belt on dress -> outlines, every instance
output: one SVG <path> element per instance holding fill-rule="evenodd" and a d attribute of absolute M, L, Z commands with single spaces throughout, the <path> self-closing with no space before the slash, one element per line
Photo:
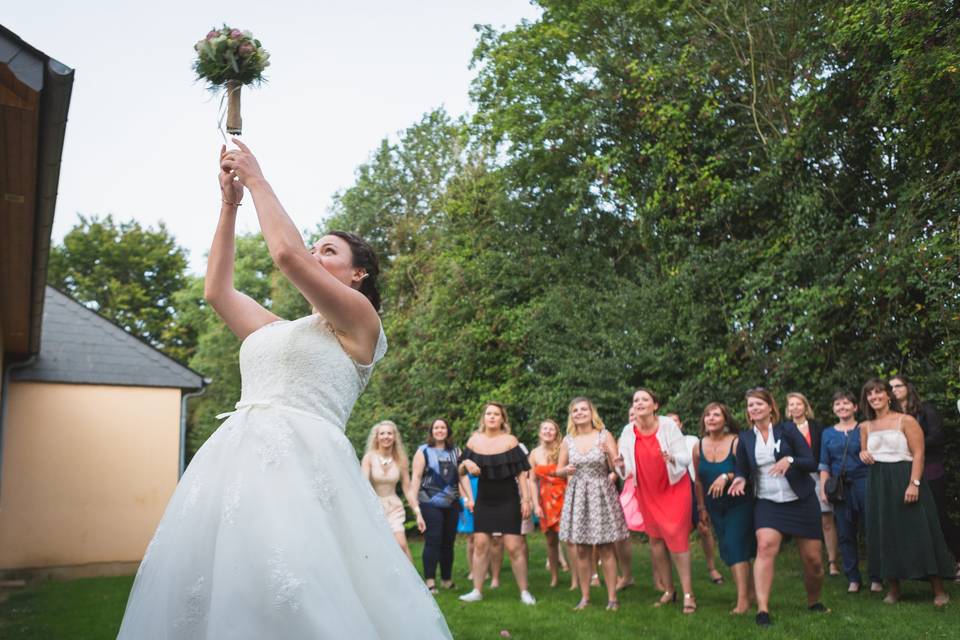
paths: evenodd
<path fill-rule="evenodd" d="M 253 408 L 272 408 L 302 415 L 314 419 L 330 422 L 328 418 L 323 417 L 322 415 L 280 403 L 266 400 L 242 401 L 235 403 L 235 410 L 222 413 L 215 415 L 217 420 L 223 419 L 233 415 L 241 411 Z"/>

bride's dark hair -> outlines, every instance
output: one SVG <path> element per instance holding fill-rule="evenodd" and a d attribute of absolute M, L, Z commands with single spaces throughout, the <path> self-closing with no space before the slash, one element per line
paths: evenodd
<path fill-rule="evenodd" d="M 381 305 L 381 299 L 377 284 L 377 279 L 380 272 L 379 263 L 377 256 L 370 244 L 357 234 L 343 231 L 330 231 L 328 234 L 341 238 L 350 246 L 352 257 L 352 267 L 357 268 L 362 268 L 366 270 L 367 276 L 361 283 L 359 291 L 365 295 L 379 313 Z"/>

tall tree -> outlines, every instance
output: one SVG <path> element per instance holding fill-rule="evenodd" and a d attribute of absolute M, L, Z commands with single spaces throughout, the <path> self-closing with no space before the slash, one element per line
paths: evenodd
<path fill-rule="evenodd" d="M 50 284 L 62 290 L 78 301 L 153 345 L 178 358 L 189 356 L 194 336 L 179 331 L 174 295 L 187 284 L 187 251 L 178 245 L 161 221 L 157 228 L 143 226 L 135 220 L 119 222 L 109 215 L 104 218 L 80 216 L 79 221 L 51 251 L 48 278 Z"/>

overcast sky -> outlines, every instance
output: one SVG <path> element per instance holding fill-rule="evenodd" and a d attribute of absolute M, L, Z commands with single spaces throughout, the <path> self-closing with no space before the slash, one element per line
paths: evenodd
<path fill-rule="evenodd" d="M 173 0 L 150 2 L 99 0 L 92 2 L 36 0 L 6 4 L 0 13 L 2 24 L 36 48 L 76 70 L 64 151 L 53 237 L 56 242 L 77 222 L 77 213 L 106 215 L 154 226 L 161 220 L 190 253 L 192 270 L 202 274 L 219 207 L 217 159 L 221 139 L 217 126 L 219 104 L 192 75 L 193 44 L 221 23 L 252 31 L 272 55 L 266 85 L 243 92 L 244 139 L 257 155 L 269 180 L 299 228 L 313 228 L 327 213 L 333 193 L 351 185 L 356 167 L 367 159 L 381 139 L 413 124 L 424 112 L 443 105 L 454 116 L 471 110 L 467 91 L 474 72 L 467 68 L 476 39 L 475 23 L 511 28 L 522 19 L 536 19 L 540 11 L 526 0 L 355 0 L 351 2 L 261 1 L 237 0 L 231 3 Z M 257 230 L 252 206 L 241 207 L 240 231 Z"/>

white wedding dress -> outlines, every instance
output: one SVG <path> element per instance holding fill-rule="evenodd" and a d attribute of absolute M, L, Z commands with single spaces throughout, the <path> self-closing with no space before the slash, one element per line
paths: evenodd
<path fill-rule="evenodd" d="M 372 365 L 358 365 L 345 353 L 329 325 L 318 315 L 291 321 L 279 321 L 260 328 L 245 339 L 240 350 L 242 393 L 236 408 L 196 454 L 177 487 L 141 563 L 127 605 L 118 638 L 133 640 L 164 639 L 329 639 L 346 640 L 450 638 L 450 632 L 431 594 L 392 536 L 380 504 L 369 482 L 362 476 L 355 451 L 344 433 L 346 421 L 372 370 L 387 348 L 382 330 Z"/>

